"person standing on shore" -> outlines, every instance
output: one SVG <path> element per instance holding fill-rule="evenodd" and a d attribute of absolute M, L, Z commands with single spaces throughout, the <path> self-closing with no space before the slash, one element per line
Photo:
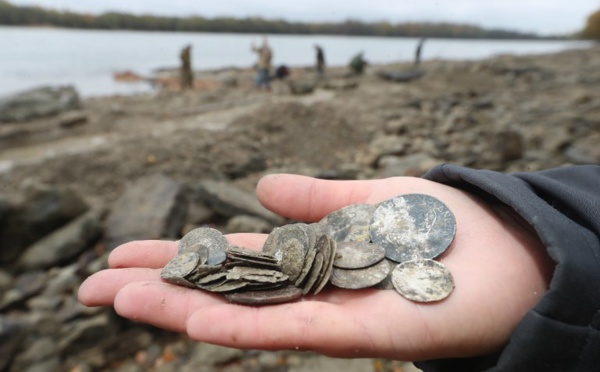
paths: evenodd
<path fill-rule="evenodd" d="M 324 52 L 320 45 L 315 45 L 316 55 L 316 67 L 317 77 L 320 81 L 324 78 L 325 68 L 325 61 Z"/>
<path fill-rule="evenodd" d="M 181 64 L 180 79 L 181 77 L 181 90 L 191 89 L 193 86 L 193 74 L 191 64 L 191 45 L 186 45 L 182 50 L 180 54 Z"/>
<path fill-rule="evenodd" d="M 258 58 L 259 58 L 257 66 L 258 70 L 257 75 L 256 85 L 258 89 L 262 89 L 264 87 L 266 91 L 271 91 L 270 78 L 270 74 L 271 62 L 273 53 L 270 47 L 269 48 L 267 37 L 263 37 L 263 42 L 261 47 L 256 47 L 254 43 L 252 45 L 252 51 L 258 54 Z"/>
<path fill-rule="evenodd" d="M 424 43 L 426 39 L 427 38 L 421 38 L 418 44 L 415 52 L 415 56 L 414 67 L 417 68 L 419 67 L 421 61 L 421 57 L 422 49 Z"/>

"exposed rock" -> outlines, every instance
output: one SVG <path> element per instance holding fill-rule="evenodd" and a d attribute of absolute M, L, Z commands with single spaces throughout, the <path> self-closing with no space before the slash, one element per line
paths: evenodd
<path fill-rule="evenodd" d="M 218 366 L 233 360 L 241 358 L 244 354 L 243 350 L 224 347 L 205 343 L 197 343 L 192 347 L 191 356 L 188 367 L 199 366 Z"/>
<path fill-rule="evenodd" d="M 60 115 L 58 119 L 58 126 L 65 128 L 70 128 L 85 124 L 88 120 L 87 114 L 82 111 L 71 111 Z"/>
<path fill-rule="evenodd" d="M 261 205 L 254 194 L 238 188 L 227 182 L 208 180 L 204 180 L 198 184 L 195 189 L 201 199 L 209 206 L 218 213 L 224 216 L 231 217 L 242 214 L 260 217 L 275 224 L 279 224 L 283 223 L 284 219 L 268 210 Z"/>
<path fill-rule="evenodd" d="M 290 90 L 291 93 L 295 95 L 300 95 L 309 94 L 313 92 L 316 86 L 317 85 L 313 82 L 303 81 L 298 81 L 290 80 L 288 83 Z"/>
<path fill-rule="evenodd" d="M 244 215 L 238 215 L 229 219 L 226 226 L 227 233 L 239 233 L 243 232 L 250 233 L 269 233 L 274 227 L 273 225 L 263 219 L 259 217 Z"/>
<path fill-rule="evenodd" d="M 287 370 L 290 372 L 302 372 L 325 371 L 333 371 L 358 372 L 370 371 L 374 369 L 373 363 L 371 359 L 340 359 L 330 358 L 319 355 L 315 355 L 303 359 L 299 365 L 292 366 Z"/>
<path fill-rule="evenodd" d="M 401 157 L 393 156 L 385 156 L 380 159 L 377 166 L 380 168 L 381 177 L 408 176 L 420 176 L 435 165 L 440 163 L 439 159 L 435 159 L 424 153 L 418 153 Z"/>
<path fill-rule="evenodd" d="M 408 70 L 406 71 L 378 71 L 377 74 L 379 77 L 385 80 L 395 82 L 409 82 L 420 78 L 424 76 L 425 72 L 422 70 Z"/>
<path fill-rule="evenodd" d="M 518 159 L 522 157 L 525 149 L 524 140 L 522 134 L 513 130 L 504 130 L 498 132 L 492 137 L 491 150 L 494 153 L 499 157 L 500 161 L 505 162 Z"/>
<path fill-rule="evenodd" d="M 0 122 L 23 122 L 38 118 L 51 116 L 67 110 L 80 109 L 80 103 L 78 94 L 74 88 L 70 86 L 64 87 L 43 87 L 30 90 L 11 96 L 0 99 Z"/>
<path fill-rule="evenodd" d="M 31 370 L 43 371 L 40 367 L 58 366 L 59 358 L 59 350 L 57 346 L 56 340 L 50 337 L 43 337 L 35 340 L 20 351 L 11 366 L 11 371 L 33 371 Z M 48 371 L 52 371 L 55 369 L 53 368 L 45 370 Z M 52 363 L 50 365 L 46 364 L 48 362 Z"/>
<path fill-rule="evenodd" d="M 28 248 L 18 261 L 18 266 L 23 269 L 32 269 L 45 268 L 60 264 L 72 259 L 100 238 L 103 227 L 100 218 L 101 212 L 94 210 L 90 210 L 61 228 L 55 231 Z"/>
<path fill-rule="evenodd" d="M 568 160 L 576 164 L 600 164 L 600 133 L 595 133 L 591 135 L 580 139 L 573 143 L 565 152 L 565 154 Z"/>
<path fill-rule="evenodd" d="M 16 351 L 24 340 L 28 332 L 28 327 L 26 323 L 20 320 L 15 320 L 0 314 L 0 371 L 4 371 L 11 363 Z"/>
<path fill-rule="evenodd" d="M 100 340 L 104 340 L 109 339 L 112 335 L 114 338 L 114 333 L 111 328 L 113 325 L 111 318 L 108 314 L 104 313 L 89 319 L 84 320 L 68 325 L 64 331 L 64 334 L 58 342 L 58 346 L 62 353 L 67 354 L 74 354 L 92 347 L 96 346 Z"/>
<path fill-rule="evenodd" d="M 119 245 L 128 241 L 135 240 L 169 238 L 178 238 L 185 222 L 187 207 L 185 192 L 181 184 L 161 174 L 155 174 L 141 179 L 128 186 L 124 193 L 114 204 L 106 221 L 105 244 L 108 249 L 112 249 Z"/>
<path fill-rule="evenodd" d="M 0 303 L 0 309 L 4 309 L 24 301 L 40 292 L 46 284 L 47 274 L 41 271 L 28 271 L 18 276 L 14 282 L 14 286 L 5 293 Z"/>
<path fill-rule="evenodd" d="M 7 263 L 13 261 L 23 252 L 26 247 L 85 212 L 88 208 L 86 202 L 75 193 L 67 189 L 54 188 L 38 185 L 33 185 L 22 200 L 11 204 L 4 223 L 0 225 L 0 263 Z"/>

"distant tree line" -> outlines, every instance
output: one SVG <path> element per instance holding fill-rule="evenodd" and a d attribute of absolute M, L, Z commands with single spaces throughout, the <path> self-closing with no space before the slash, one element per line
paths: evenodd
<path fill-rule="evenodd" d="M 581 37 L 588 39 L 600 40 L 600 9 L 590 15 L 588 18 L 587 23 L 585 27 L 581 33 Z"/>
<path fill-rule="evenodd" d="M 198 16 L 184 18 L 147 15 L 134 15 L 117 12 L 112 12 L 96 15 L 54 10 L 30 6 L 16 6 L 6 1 L 0 0 L 0 25 L 39 26 L 43 25 L 68 28 L 89 29 L 159 31 L 216 32 L 284 34 L 314 34 L 366 36 L 413 37 L 476 38 L 511 39 L 540 38 L 534 34 L 495 29 L 485 29 L 474 25 L 443 23 L 410 23 L 392 24 L 387 22 L 367 23 L 351 19 L 341 23 L 310 23 L 290 22 L 283 20 L 268 20 L 257 17 L 240 19 L 224 17 L 210 19 Z"/>

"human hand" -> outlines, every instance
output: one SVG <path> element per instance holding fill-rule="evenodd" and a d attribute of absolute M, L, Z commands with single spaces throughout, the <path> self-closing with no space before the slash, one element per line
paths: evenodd
<path fill-rule="evenodd" d="M 316 296 L 308 296 L 297 302 L 261 307 L 254 307 L 229 304 L 222 296 L 172 285 L 160 280 L 160 270 L 177 252 L 177 242 L 141 241 L 128 243 L 114 250 L 108 259 L 111 268 L 92 275 L 82 285 L 79 292 L 79 300 L 87 306 L 113 306 L 121 316 L 178 332 L 185 332 L 194 340 L 238 348 L 274 350 L 284 349 L 313 350 L 335 357 L 379 357 L 412 361 L 448 357 L 464 357 L 491 353 L 504 345 L 518 322 L 546 291 L 553 266 L 538 238 L 509 219 L 503 218 L 477 198 L 460 190 L 419 178 L 402 177 L 368 181 L 325 181 L 302 176 L 272 175 L 260 180 L 256 194 L 266 207 L 281 215 L 301 221 L 317 221 L 326 215 L 347 205 L 361 203 L 374 204 L 400 194 L 417 193 L 429 194 L 443 201 L 454 212 L 457 223 L 457 233 L 449 249 L 439 258 L 452 272 L 456 287 L 453 293 L 443 301 L 432 303 L 415 303 L 405 299 L 392 290 L 346 290 L 329 287 Z M 231 244 L 260 249 L 267 235 L 249 234 L 228 235 Z"/>

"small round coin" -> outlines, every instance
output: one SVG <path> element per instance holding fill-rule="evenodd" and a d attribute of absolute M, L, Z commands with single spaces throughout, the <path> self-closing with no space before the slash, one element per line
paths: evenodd
<path fill-rule="evenodd" d="M 446 205 L 436 198 L 428 195 L 420 194 L 407 194 L 395 197 L 379 204 L 374 213 L 370 228 L 370 234 L 372 242 L 383 247 L 386 251 L 386 257 L 396 262 L 402 262 L 417 259 L 433 259 L 442 254 L 449 246 L 454 238 L 456 230 L 456 223 L 454 215 Z"/>
<path fill-rule="evenodd" d="M 373 265 L 384 259 L 386 253 L 385 249 L 375 244 L 364 242 L 342 242 L 337 244 L 337 253 L 334 261 L 333 262 L 333 266 L 337 268 L 350 269 L 356 269 L 365 268 Z"/>
<path fill-rule="evenodd" d="M 190 251 L 191 252 L 184 252 L 179 254 L 169 261 L 165 267 L 161 271 L 161 278 L 170 283 L 193 288 L 194 284 L 189 281 L 188 277 L 193 274 L 198 264 L 200 258 L 198 253 Z"/>
<path fill-rule="evenodd" d="M 318 222 L 323 232 L 331 237 L 337 242 L 353 241 L 357 242 L 362 241 L 369 241 L 370 237 L 369 229 L 373 214 L 376 206 L 364 204 L 356 204 L 347 206 L 331 213 Z"/>
<path fill-rule="evenodd" d="M 229 245 L 227 240 L 221 232 L 215 229 L 206 227 L 201 227 L 193 230 L 183 236 L 178 245 L 178 249 L 179 253 L 193 249 L 198 244 L 205 246 L 208 250 L 208 258 L 206 262 L 207 265 L 216 265 L 226 261 L 226 251 Z"/>
<path fill-rule="evenodd" d="M 380 262 L 370 267 L 361 269 L 344 269 L 334 268 L 331 273 L 330 282 L 334 285 L 340 288 L 353 289 L 359 289 L 371 287 L 376 285 L 385 279 L 389 273 L 390 267 L 387 261 L 381 260 Z"/>
<path fill-rule="evenodd" d="M 418 302 L 430 302 L 439 301 L 450 295 L 454 288 L 454 281 L 450 272 L 443 264 L 433 260 L 427 259 L 402 262 L 392 271 L 392 283 L 397 292 L 404 297 L 410 300 Z"/>

